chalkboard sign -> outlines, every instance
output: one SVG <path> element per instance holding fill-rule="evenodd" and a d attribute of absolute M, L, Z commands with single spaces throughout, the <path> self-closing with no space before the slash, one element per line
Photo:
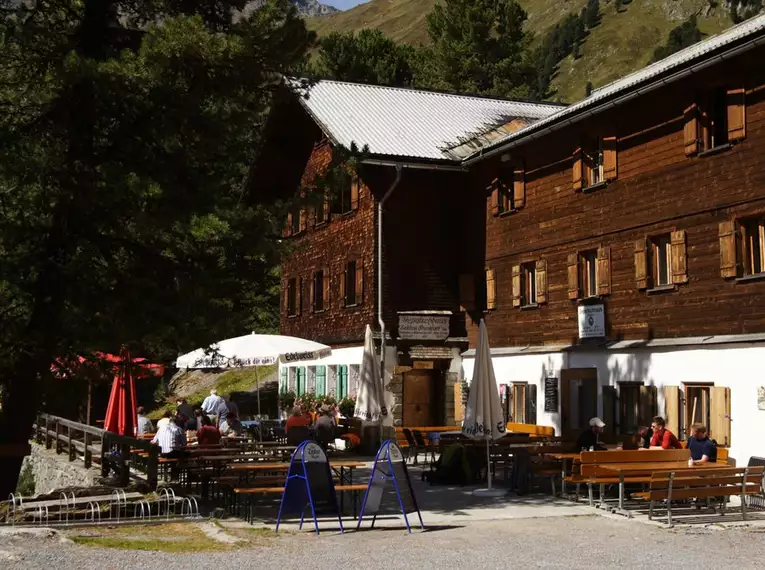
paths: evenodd
<path fill-rule="evenodd" d="M 395 442 L 390 440 L 383 443 L 377 453 L 366 493 L 362 505 L 357 528 L 360 528 L 364 515 L 373 515 L 372 529 L 376 520 L 388 482 L 392 482 L 399 507 L 403 515 L 407 530 L 411 532 L 407 514 L 417 513 L 421 526 L 424 530 L 424 526 L 411 483 L 410 478 L 402 452 Z"/>
<path fill-rule="evenodd" d="M 544 411 L 548 413 L 558 413 L 558 379 L 553 377 L 550 378 L 545 378 L 544 383 Z"/>
<path fill-rule="evenodd" d="M 298 446 L 292 456 L 277 519 L 276 530 L 278 530 L 283 513 L 301 514 L 300 530 L 302 529 L 303 519 L 306 507 L 310 506 L 316 533 L 319 534 L 317 515 L 337 515 L 342 533 L 343 529 L 338 501 L 328 460 L 325 453 L 317 443 L 312 441 L 305 441 Z"/>

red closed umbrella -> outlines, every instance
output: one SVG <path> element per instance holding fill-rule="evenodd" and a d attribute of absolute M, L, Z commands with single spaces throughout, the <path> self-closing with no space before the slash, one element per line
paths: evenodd
<path fill-rule="evenodd" d="M 131 370 L 133 362 L 127 349 L 122 349 L 118 371 L 113 383 L 106 414 L 104 429 L 110 432 L 133 437 L 136 429 L 137 419 L 134 378 Z"/>

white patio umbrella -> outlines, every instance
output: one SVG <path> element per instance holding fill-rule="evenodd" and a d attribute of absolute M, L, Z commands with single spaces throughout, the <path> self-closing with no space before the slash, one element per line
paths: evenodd
<path fill-rule="evenodd" d="M 380 368 L 380 360 L 376 354 L 371 327 L 366 325 L 364 348 L 360 373 L 360 383 L 354 412 L 354 416 L 367 421 L 382 421 L 382 386 Z M 380 428 L 380 437 L 383 432 Z"/>
<path fill-rule="evenodd" d="M 482 496 L 501 496 L 507 493 L 504 489 L 492 489 L 490 454 L 490 442 L 506 435 L 506 427 L 500 401 L 491 358 L 487 329 L 483 320 L 481 320 L 472 381 L 470 385 L 468 403 L 466 408 L 462 431 L 464 435 L 476 439 L 482 439 L 486 440 L 487 464 L 487 479 L 488 489 L 478 489 L 474 494 Z"/>
<path fill-rule="evenodd" d="M 288 336 L 257 334 L 253 334 L 223 340 L 205 349 L 201 348 L 179 357 L 176 362 L 177 369 L 237 368 L 275 364 L 281 358 L 287 362 L 318 359 L 331 354 L 331 348 L 326 345 L 300 338 Z M 261 412 L 258 378 L 256 372 L 256 381 L 258 412 L 259 417 Z"/>

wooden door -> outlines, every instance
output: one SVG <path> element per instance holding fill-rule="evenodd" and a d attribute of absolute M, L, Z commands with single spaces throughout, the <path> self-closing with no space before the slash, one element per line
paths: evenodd
<path fill-rule="evenodd" d="M 730 446 L 731 418 L 730 419 L 731 407 L 731 403 L 730 399 L 731 395 L 730 388 L 713 386 L 711 390 L 710 421 L 709 432 L 709 436 L 717 441 L 718 445 L 723 446 Z"/>
<path fill-rule="evenodd" d="M 404 427 L 434 426 L 433 399 L 434 393 L 433 388 L 434 376 L 431 370 L 412 370 L 404 374 L 402 418 Z"/>
<path fill-rule="evenodd" d="M 583 429 L 587 429 L 590 418 L 597 415 L 598 391 L 597 368 L 582 368 L 580 369 L 567 369 L 561 370 L 561 424 L 563 437 L 567 439 L 575 439 Z M 571 396 L 576 391 L 577 398 L 575 406 Z"/>
<path fill-rule="evenodd" d="M 682 435 L 679 429 L 681 424 L 680 419 L 680 390 L 678 386 L 664 386 L 664 400 L 665 398 L 664 416 L 666 427 L 669 430 L 680 439 Z"/>

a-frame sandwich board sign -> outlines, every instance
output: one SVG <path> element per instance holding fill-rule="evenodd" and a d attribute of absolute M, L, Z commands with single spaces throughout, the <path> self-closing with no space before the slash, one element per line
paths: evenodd
<path fill-rule="evenodd" d="M 319 534 L 317 515 L 336 515 L 339 523 L 341 532 L 344 532 L 339 506 L 329 463 L 326 454 L 315 441 L 305 441 L 298 446 L 292 455 L 278 514 L 276 526 L 276 531 L 278 531 L 283 513 L 300 513 L 301 517 L 299 529 L 302 529 L 306 507 L 310 507 L 316 534 Z"/>
<path fill-rule="evenodd" d="M 357 527 L 359 529 L 365 515 L 373 515 L 371 528 L 373 528 L 388 483 L 392 481 L 399 507 L 403 515 L 407 530 L 411 533 L 411 529 L 407 515 L 416 512 L 422 529 L 425 529 L 406 465 L 401 450 L 395 441 L 387 440 L 382 444 L 377 453 L 372 471 L 362 504 Z"/>

